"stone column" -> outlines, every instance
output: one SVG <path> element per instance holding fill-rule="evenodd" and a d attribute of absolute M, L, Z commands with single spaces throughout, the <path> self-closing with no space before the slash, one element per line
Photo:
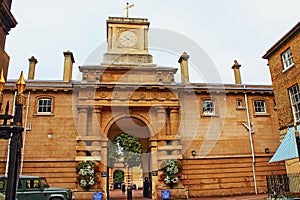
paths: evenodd
<path fill-rule="evenodd" d="M 79 106 L 78 109 L 78 125 L 77 129 L 79 137 L 80 136 L 86 136 L 87 134 L 87 127 L 88 111 L 88 107 L 86 106 Z"/>
<path fill-rule="evenodd" d="M 174 107 L 170 107 L 172 108 L 169 108 L 170 118 L 170 131 L 171 135 L 179 135 L 178 131 L 179 123 L 179 115 L 178 108 Z"/>
<path fill-rule="evenodd" d="M 157 117 L 156 126 L 157 130 L 156 128 L 156 133 L 163 135 L 166 135 L 167 131 L 166 122 L 167 120 L 166 115 L 166 111 L 164 107 L 157 107 Z"/>
<path fill-rule="evenodd" d="M 86 106 L 80 106 L 76 109 L 78 109 L 78 118 L 77 131 L 79 136 L 86 136 L 87 134 L 87 121 L 88 107 Z M 84 141 L 80 140 L 77 142 L 77 146 L 81 148 L 82 149 L 87 145 Z M 77 156 L 86 156 L 86 152 L 87 151 L 81 150 L 77 152 Z"/>
<path fill-rule="evenodd" d="M 107 171 L 107 166 L 108 158 L 107 160 L 108 154 L 108 148 L 107 150 L 108 144 L 108 139 L 106 137 L 102 137 L 101 144 L 101 172 L 104 173 L 102 172 L 106 173 L 106 176 L 109 176 L 109 171 Z M 102 177 L 101 175 L 101 187 L 102 191 L 106 191 L 110 188 L 107 188 L 107 184 L 108 178 L 106 177 Z"/>
<path fill-rule="evenodd" d="M 157 146 L 157 144 L 158 146 L 157 141 L 151 141 L 151 167 L 150 171 L 152 172 L 154 171 L 158 171 L 159 168 L 158 163 L 158 156 L 157 151 L 158 151 Z M 156 199 L 157 194 L 155 193 L 157 188 L 158 182 L 158 176 L 152 176 L 152 199 Z"/>
<path fill-rule="evenodd" d="M 101 109 L 103 108 L 99 107 L 95 107 L 92 112 L 92 136 L 100 136 L 101 128 Z"/>

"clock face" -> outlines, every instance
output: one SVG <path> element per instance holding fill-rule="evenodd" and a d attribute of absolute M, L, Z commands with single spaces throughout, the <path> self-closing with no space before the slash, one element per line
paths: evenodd
<path fill-rule="evenodd" d="M 136 34 L 134 32 L 130 31 L 126 30 L 128 31 L 124 31 L 120 33 L 119 38 L 119 43 L 124 47 L 133 47 L 137 44 L 138 40 L 138 38 Z"/>

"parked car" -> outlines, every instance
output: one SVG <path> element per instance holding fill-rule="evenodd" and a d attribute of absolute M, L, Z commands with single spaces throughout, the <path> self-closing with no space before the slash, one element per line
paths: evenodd
<path fill-rule="evenodd" d="M 1 193 L 0 194 L 0 200 L 5 200 L 5 195 Z"/>
<path fill-rule="evenodd" d="M 51 188 L 48 184 L 46 178 L 41 177 L 37 176 L 20 176 L 19 179 L 17 194 L 17 199 L 20 200 L 71 200 L 72 198 L 72 193 L 70 189 L 58 188 Z M 0 193 L 1 193 L 5 195 L 6 191 L 7 183 L 7 176 L 0 176 Z"/>

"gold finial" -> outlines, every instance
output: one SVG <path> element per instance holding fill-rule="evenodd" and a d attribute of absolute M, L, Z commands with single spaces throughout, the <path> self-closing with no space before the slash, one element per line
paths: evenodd
<path fill-rule="evenodd" d="M 19 94 L 23 93 L 24 90 L 26 85 L 24 78 L 23 71 L 22 71 L 19 79 L 16 84 L 17 85 L 17 89 Z"/>
<path fill-rule="evenodd" d="M 1 70 L 0 81 L 0 91 L 2 91 L 5 83 L 5 81 L 3 69 Z"/>
<path fill-rule="evenodd" d="M 135 6 L 134 5 L 134 4 L 129 5 L 128 1 L 127 4 L 125 8 L 126 10 L 126 15 L 127 19 L 129 15 L 129 9 Z"/>

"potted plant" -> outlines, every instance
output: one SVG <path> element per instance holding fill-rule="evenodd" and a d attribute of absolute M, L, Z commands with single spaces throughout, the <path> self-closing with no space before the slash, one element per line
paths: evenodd
<path fill-rule="evenodd" d="M 179 160 L 165 160 L 161 165 L 161 170 L 163 173 L 161 174 L 161 178 L 164 182 L 165 183 L 172 189 L 174 185 L 178 183 L 179 182 L 181 178 L 181 174 L 182 164 Z"/>
<path fill-rule="evenodd" d="M 79 185 L 85 189 L 87 192 L 91 186 L 95 184 L 98 177 L 96 173 L 100 171 L 100 167 L 99 164 L 98 164 L 93 161 L 80 161 L 82 162 L 78 162 L 76 166 L 76 173 L 78 174 L 77 179 L 79 183 Z"/>

